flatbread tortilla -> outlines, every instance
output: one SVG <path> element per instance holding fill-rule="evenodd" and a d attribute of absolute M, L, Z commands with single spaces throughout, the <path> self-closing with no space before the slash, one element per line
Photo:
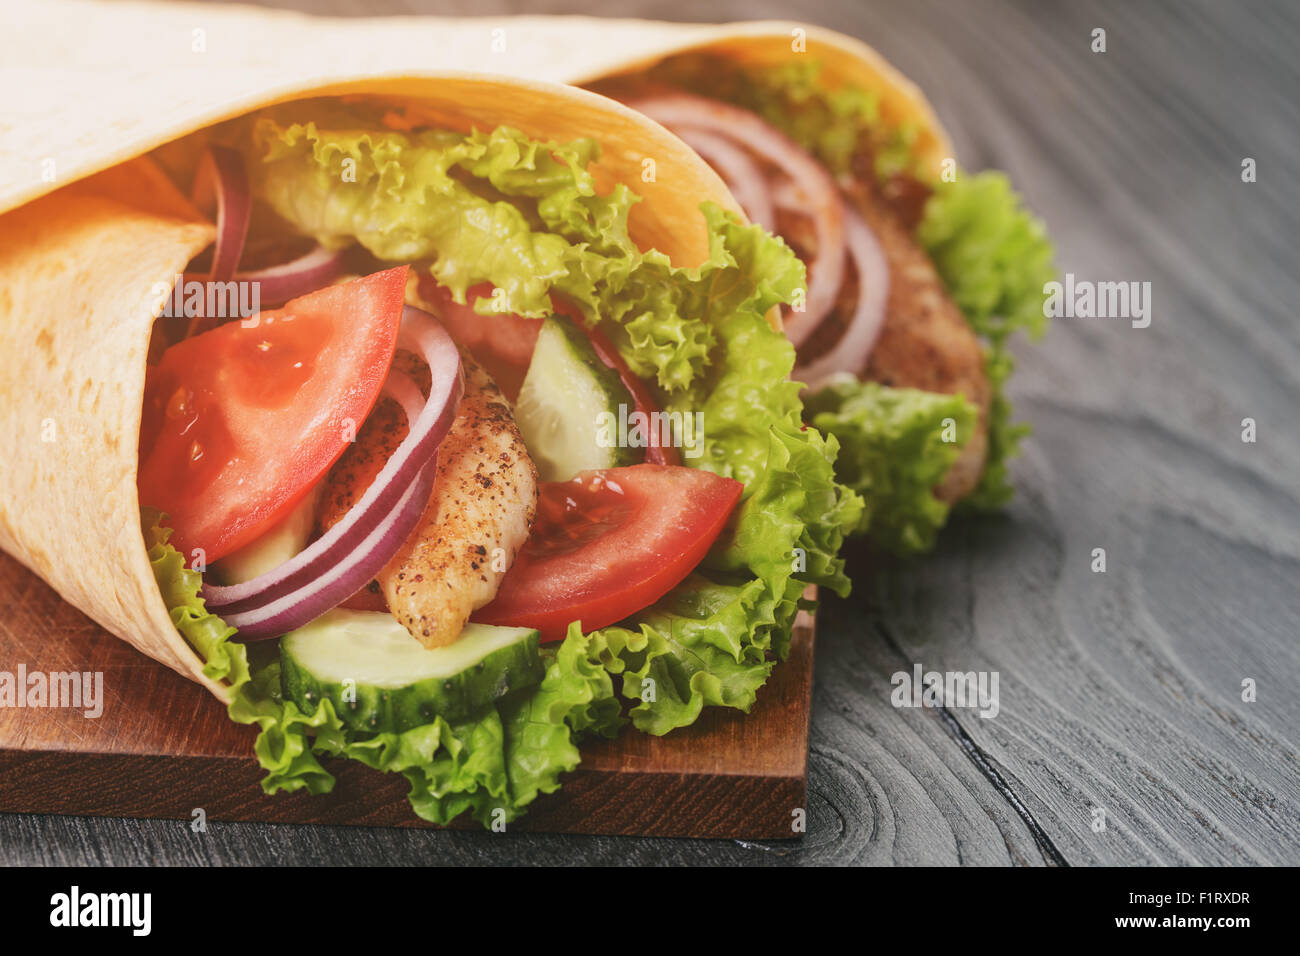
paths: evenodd
<path fill-rule="evenodd" d="M 512 125 L 535 137 L 563 140 L 589 136 L 603 144 L 597 183 L 626 182 L 644 197 L 630 218 L 632 238 L 688 266 L 708 255 L 699 204 L 708 200 L 739 211 L 718 176 L 673 135 L 619 104 L 556 83 L 580 84 L 641 69 L 676 53 L 708 51 L 760 66 L 807 54 L 821 61 L 825 81 L 877 90 L 885 120 L 915 125 L 918 156 L 936 167 L 952 150 L 921 93 L 868 46 L 830 31 L 786 22 L 696 25 L 574 17 L 322 19 L 267 9 L 202 5 L 47 0 L 10 10 L 8 29 L 0 33 L 0 215 L 0 456 L 0 544 L 101 625 L 155 659 L 224 697 L 224 687 L 203 675 L 201 661 L 173 626 L 153 579 L 141 534 L 136 482 L 138 439 L 150 329 L 162 303 L 153 290 L 169 283 L 213 238 L 213 228 L 143 156 L 156 147 L 230 118 L 277 103 L 320 95 L 373 94 L 422 104 L 453 127 Z"/>
<path fill-rule="evenodd" d="M 444 18 L 432 17 L 322 18 L 260 8 L 195 4 L 45 0 L 9 11 L 9 28 L 0 35 L 0 74 L 6 102 L 0 137 L 0 212 L 144 152 L 187 131 L 311 89 L 375 77 L 467 72 L 509 76 L 554 83 L 581 84 L 642 69 L 675 54 L 707 51 L 759 66 L 807 56 L 822 63 L 822 79 L 831 87 L 848 84 L 878 92 L 885 121 L 915 125 L 917 155 L 932 167 L 953 154 L 949 140 L 921 91 L 864 42 L 818 27 L 779 20 L 709 25 L 577 17 Z"/>
<path fill-rule="evenodd" d="M 225 687 L 202 674 L 202 662 L 173 625 L 153 577 L 141 531 L 137 483 L 137 450 L 151 327 L 177 274 L 213 240 L 214 230 L 146 156 L 150 149 L 221 121 L 271 104 L 315 96 L 366 94 L 415 105 L 454 129 L 508 124 L 534 137 L 564 140 L 590 136 L 602 144 L 602 158 L 593 170 L 600 188 L 625 181 L 644 197 L 629 222 L 633 239 L 688 266 L 708 255 L 700 204 L 708 200 L 739 211 L 719 178 L 680 141 L 638 114 L 592 93 L 534 80 L 477 75 L 448 70 L 364 70 L 349 62 L 321 63 L 299 52 L 298 70 L 283 62 L 264 73 L 248 62 L 170 76 L 167 30 L 138 31 L 132 20 L 156 8 L 105 5 L 60 20 L 72 31 L 97 35 L 82 51 L 113 47 L 138 69 L 90 76 L 76 54 L 6 40 L 5 71 L 26 63 L 41 80 L 4 87 L 12 100 L 53 95 L 42 122 L 5 130 L 3 162 L 11 172 L 38 158 L 32 177 L 5 175 L 0 232 L 0 454 L 0 546 L 46 580 L 69 602 L 144 653 L 225 697 Z M 643 177 L 645 159 L 654 158 L 657 176 Z M 94 88 L 94 95 L 83 101 L 69 94 Z M 69 40 L 65 33 L 50 36 L 56 46 Z M 173 19 L 174 7 L 156 9 Z"/>

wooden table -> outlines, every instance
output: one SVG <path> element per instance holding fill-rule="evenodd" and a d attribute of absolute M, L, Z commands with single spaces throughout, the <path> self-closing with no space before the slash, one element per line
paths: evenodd
<path fill-rule="evenodd" d="M 1066 3 L 729 0 L 707 6 L 708 19 L 797 16 L 865 37 L 928 91 L 969 168 L 1004 167 L 1051 226 L 1064 270 L 1087 279 L 1151 281 L 1155 316 L 1148 329 L 1117 320 L 1061 319 L 1043 346 L 1024 350 L 1013 393 L 1036 431 L 1015 471 L 1020 494 L 1004 516 L 958 522 L 926 561 L 874 567 L 855 554 L 856 592 L 849 601 L 826 600 L 819 622 L 806 837 L 782 844 L 231 824 L 194 835 L 183 822 L 0 816 L 0 863 L 606 863 L 1198 864 L 1300 863 L 1300 597 L 1300 335 L 1295 313 L 1300 297 L 1300 103 L 1300 11 L 1283 3 Z M 891 675 L 920 663 L 928 670 L 998 672 L 1001 712 L 987 720 L 968 710 L 895 709 L 890 703 Z M 320 12 L 508 13 L 526 10 L 518 0 L 399 3 L 322 0 L 291 5 Z M 527 4 L 526 12 L 698 17 L 706 8 L 682 2 L 547 2 Z M 1244 157 L 1257 160 L 1258 182 L 1240 180 Z M 1095 27 L 1107 30 L 1107 53 L 1090 51 Z M 1241 441 L 1243 418 L 1257 422 L 1258 441 Z M 1106 549 L 1106 573 L 1092 572 L 1094 548 Z M 1258 698 L 1242 702 L 1244 680 L 1254 680 Z"/>

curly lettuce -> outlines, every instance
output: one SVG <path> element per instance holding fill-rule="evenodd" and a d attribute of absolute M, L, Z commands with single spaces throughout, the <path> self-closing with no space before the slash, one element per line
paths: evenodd
<path fill-rule="evenodd" d="M 939 183 L 928 203 L 917 234 L 956 303 L 986 345 L 986 370 L 993 390 L 986 466 L 978 487 L 961 506 L 982 509 L 1002 507 L 1012 496 L 1007 461 L 1017 453 L 1020 440 L 1031 432 L 1028 425 L 1011 422 L 1012 409 L 1004 388 L 1015 366 L 1008 342 L 1017 331 L 1037 341 L 1045 332 L 1049 323 L 1043 308 L 1045 285 L 1057 278 L 1053 246 L 1042 223 L 1027 210 L 1003 173 L 987 171 L 975 175 L 961 174 L 952 183 Z"/>
<path fill-rule="evenodd" d="M 930 550 L 951 508 L 934 495 L 933 490 L 947 472 L 974 431 L 977 409 L 961 396 L 933 393 L 914 389 L 894 388 L 845 376 L 835 380 L 808 398 L 805 411 L 809 421 L 818 429 L 839 439 L 842 448 L 836 466 L 837 477 L 861 494 L 867 504 L 855 532 L 866 535 L 880 549 L 901 554 L 913 554 Z"/>
<path fill-rule="evenodd" d="M 488 282 L 495 290 L 492 298 L 475 300 L 474 309 L 487 318 L 498 311 L 539 318 L 552 312 L 551 294 L 559 294 L 577 305 L 591 322 L 606 320 L 631 370 L 669 390 L 688 386 L 701 374 L 716 340 L 709 325 L 697 319 L 687 295 L 702 295 L 678 284 L 667 258 L 658 252 L 640 253 L 627 233 L 627 215 L 638 197 L 622 184 L 600 196 L 588 167 L 597 155 L 595 141 L 537 142 L 505 127 L 463 134 L 428 130 L 408 133 L 365 124 L 364 118 L 347 113 L 335 117 L 343 128 L 279 121 L 274 113 L 254 119 L 245 144 L 256 195 L 297 231 L 335 248 L 356 242 L 380 260 L 419 263 L 463 305 L 471 287 Z"/>
<path fill-rule="evenodd" d="M 786 245 L 753 226 L 742 226 L 716 207 L 705 208 L 712 241 L 712 257 L 700 270 L 679 270 L 677 277 L 689 307 L 712 327 L 721 342 L 706 372 L 689 388 L 667 393 L 667 409 L 703 412 L 705 441 L 698 466 L 744 482 L 746 491 L 730 526 L 693 576 L 638 616 L 637 628 L 606 628 L 599 637 L 598 656 L 622 681 L 622 697 L 637 702 L 629 714 L 636 728 L 659 735 L 693 722 L 705 706 L 725 706 L 748 712 L 775 662 L 787 654 L 791 626 L 806 586 L 814 583 L 846 595 L 850 586 L 839 551 L 844 536 L 860 520 L 861 500 L 833 477 L 838 440 L 803 427 L 799 385 L 788 380 L 795 358 L 792 345 L 763 318 L 771 307 L 790 298 L 803 281 L 802 268 Z"/>
<path fill-rule="evenodd" d="M 204 675 L 216 681 L 224 682 L 236 691 L 251 678 L 246 646 L 230 641 L 236 630 L 208 610 L 200 594 L 202 579 L 200 572 L 187 568 L 182 554 L 168 542 L 173 530 L 162 523 L 166 516 L 157 509 L 146 507 L 141 509 L 142 530 L 151 567 L 172 622 L 204 661 Z"/>
<path fill-rule="evenodd" d="M 1008 344 L 1017 331 L 1037 340 L 1045 332 L 1048 321 L 1043 312 L 1044 285 L 1056 277 L 1052 246 L 1041 223 L 1025 210 L 1003 173 L 985 172 L 935 186 L 917 234 L 953 298 L 985 346 L 985 367 L 992 389 L 986 462 L 976 489 L 957 505 L 963 509 L 995 509 L 1012 497 L 1008 463 L 1031 428 L 1014 421 L 1004 387 L 1015 366 Z M 960 397 L 848 380 L 838 381 L 806 399 L 806 412 L 812 425 L 839 439 L 838 477 L 866 499 L 864 518 L 856 530 L 883 550 L 910 555 L 931 549 L 951 509 L 932 492 L 969 436 L 974 407 Z M 957 440 L 943 440 L 946 422 L 956 423 Z"/>
<path fill-rule="evenodd" d="M 336 247 L 357 242 L 378 260 L 414 261 L 464 301 L 470 287 L 489 282 L 499 293 L 474 305 L 488 323 L 499 308 L 527 315 L 546 314 L 554 293 L 578 304 L 591 324 L 599 324 L 632 369 L 656 386 L 665 409 L 703 413 L 703 455 L 686 463 L 744 481 L 745 495 L 722 535 L 693 575 L 651 607 L 619 625 L 584 634 L 576 622 L 560 645 L 544 649 L 547 670 L 539 686 L 512 694 L 473 718 L 453 724 L 441 720 L 398 734 L 365 734 L 344 727 L 327 699 L 308 715 L 281 693 L 278 658 L 252 647 L 230 705 L 231 718 L 260 726 L 255 752 L 265 771 L 264 790 L 328 791 L 334 783 L 319 757 L 347 758 L 408 778 L 412 807 L 421 817 L 442 824 L 466 812 L 488 827 L 517 818 L 538 795 L 553 792 L 580 760 L 579 741 L 589 735 L 614 736 L 627 724 L 657 735 L 692 723 L 707 705 L 749 710 L 776 662 L 788 653 L 791 625 L 810 583 L 847 594 L 849 583 L 837 551 L 861 516 L 862 500 L 833 477 L 838 440 L 803 426 L 799 387 L 788 380 L 795 351 L 764 317 L 803 285 L 803 267 L 784 243 L 712 206 L 704 207 L 711 256 L 697 268 L 677 268 L 660 252 L 639 250 L 627 234 L 627 213 L 639 197 L 623 186 L 599 196 L 587 167 L 596 156 L 596 144 L 537 142 L 506 128 L 466 134 L 388 129 L 361 113 L 318 113 L 315 123 L 296 123 L 277 112 L 233 125 L 224 135 L 245 154 L 257 200 L 292 230 Z M 192 614 L 205 623 L 196 636 L 216 661 L 246 649 L 226 641 L 234 631 L 202 609 L 199 574 L 187 570 L 162 538 L 156 569 L 175 621 Z"/>
<path fill-rule="evenodd" d="M 476 718 L 452 725 L 443 720 L 399 734 L 356 734 L 345 728 L 326 699 L 309 715 L 281 694 L 279 661 L 274 644 L 245 645 L 231 640 L 237 630 L 206 609 L 201 593 L 202 574 L 185 567 L 182 554 L 167 542 L 171 532 L 156 509 L 144 509 L 142 528 L 155 578 L 173 622 L 205 661 L 204 674 L 226 683 L 230 692 L 228 715 L 237 722 L 260 727 L 253 751 L 266 773 L 262 785 L 266 793 L 304 789 L 313 794 L 330 792 L 335 778 L 321 765 L 318 755 L 352 758 L 378 770 L 403 773 L 411 782 L 411 805 L 422 818 L 445 825 L 465 810 L 486 826 L 516 819 L 537 795 L 558 789 L 560 774 L 578 766 L 575 729 L 610 733 L 610 716 L 619 710 L 607 672 L 587 656 L 587 640 L 579 635 L 548 654 L 547 671 L 539 687 L 508 696 Z"/>
<path fill-rule="evenodd" d="M 728 59 L 710 54 L 685 54 L 662 62 L 651 69 L 650 79 L 740 106 L 756 113 L 814 155 L 836 175 L 852 174 L 855 161 L 867 148 L 872 158 L 875 175 L 884 180 L 900 173 L 915 174 L 920 167 L 914 153 L 918 129 L 913 123 L 883 124 L 878 93 L 855 86 L 830 87 L 822 77 L 823 62 L 809 55 L 779 64 L 766 64 L 759 68 L 745 68 Z"/>

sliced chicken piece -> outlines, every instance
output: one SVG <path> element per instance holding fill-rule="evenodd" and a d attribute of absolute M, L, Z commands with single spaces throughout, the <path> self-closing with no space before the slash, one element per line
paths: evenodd
<path fill-rule="evenodd" d="M 884 202 L 871 193 L 855 197 L 855 204 L 878 238 L 890 267 L 890 283 L 885 322 L 862 376 L 884 384 L 964 396 L 978 410 L 977 428 L 934 493 L 941 500 L 953 502 L 971 493 L 978 485 L 987 455 L 989 418 L 992 396 L 982 347 L 970 324 L 948 294 L 943 282 L 927 253 Z"/>
<path fill-rule="evenodd" d="M 472 612 L 493 600 L 504 574 L 528 536 L 537 504 L 537 473 L 513 419 L 511 410 L 492 378 L 462 349 L 466 390 L 452 427 L 440 447 L 435 485 L 419 524 L 376 579 L 393 615 L 426 647 L 446 646 L 456 639 Z M 336 523 L 361 496 L 408 431 L 403 412 L 387 398 L 377 405 L 350 448 L 329 473 L 317 518 L 323 530 Z M 425 387 L 428 381 L 428 369 L 401 353 L 396 361 Z"/>

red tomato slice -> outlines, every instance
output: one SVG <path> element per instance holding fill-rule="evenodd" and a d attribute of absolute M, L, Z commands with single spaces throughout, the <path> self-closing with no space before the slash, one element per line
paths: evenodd
<path fill-rule="evenodd" d="M 249 327 L 236 320 L 172 346 L 148 373 L 141 431 L 139 485 L 141 503 L 164 510 L 174 531 L 172 541 L 184 556 L 201 547 L 210 563 L 252 541 L 297 503 L 344 451 L 375 403 L 392 362 L 403 305 L 408 267 L 403 266 L 298 297 L 277 310 L 261 312 Z"/>
<path fill-rule="evenodd" d="M 473 620 L 488 624 L 539 628 L 543 641 L 562 640 L 571 621 L 580 620 L 586 632 L 612 624 L 655 602 L 693 571 L 719 535 L 744 489 L 739 481 L 688 467 L 645 464 L 581 473 L 570 481 L 542 483 L 536 520 L 531 535 L 507 573 L 495 599 L 473 615 Z"/>

